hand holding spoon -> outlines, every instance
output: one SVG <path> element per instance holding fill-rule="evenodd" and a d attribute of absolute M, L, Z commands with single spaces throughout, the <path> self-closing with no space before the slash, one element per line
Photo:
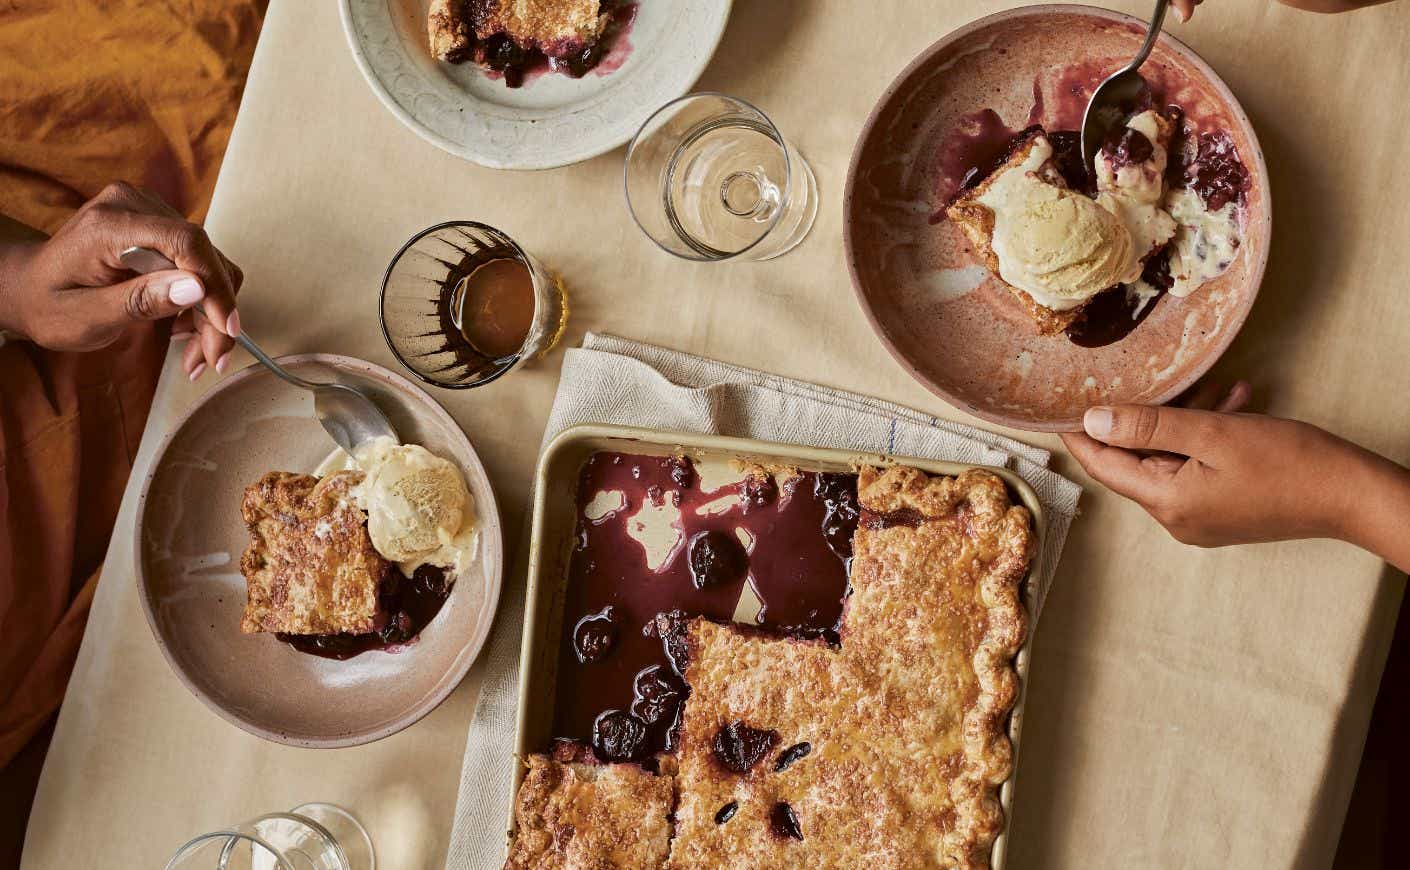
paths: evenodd
<path fill-rule="evenodd" d="M 1084 113 L 1081 132 L 1081 145 L 1084 164 L 1090 171 L 1094 164 L 1095 157 L 1110 130 L 1124 121 L 1129 106 L 1136 102 L 1146 84 L 1137 71 L 1149 56 L 1162 27 L 1169 0 L 1157 0 L 1145 41 L 1131 62 L 1104 80 L 1093 93 Z"/>
<path fill-rule="evenodd" d="M 360 445 L 379 437 L 389 437 L 400 444 L 394 428 L 369 396 L 358 388 L 343 384 L 308 381 L 289 372 L 270 358 L 242 329 L 234 340 L 274 374 L 290 384 L 314 392 L 314 413 L 325 430 L 339 446 L 350 454 Z M 172 261 L 157 251 L 143 247 L 131 247 L 121 252 L 120 259 L 125 267 L 139 274 L 178 268 Z M 191 309 L 198 316 L 206 316 L 198 305 Z"/>

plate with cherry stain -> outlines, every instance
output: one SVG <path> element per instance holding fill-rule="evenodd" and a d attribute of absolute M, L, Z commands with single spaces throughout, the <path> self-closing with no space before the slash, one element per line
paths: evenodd
<path fill-rule="evenodd" d="M 962 229 L 943 215 L 956 195 L 984 180 L 1036 124 L 1053 142 L 1060 168 L 1066 152 L 1075 152 L 1076 175 L 1082 174 L 1077 135 L 1086 101 L 1098 83 L 1129 60 L 1144 37 L 1146 23 L 1120 13 L 1085 6 L 1039 5 L 984 17 L 943 37 L 906 67 L 883 94 L 860 134 L 852 159 L 844 199 L 844 236 L 849 269 L 864 312 L 890 353 L 923 385 L 954 406 L 988 422 L 1033 431 L 1077 431 L 1084 411 L 1093 405 L 1130 402 L 1159 404 L 1175 398 L 1207 371 L 1232 342 L 1254 303 L 1267 262 L 1272 211 L 1266 167 L 1254 129 L 1227 85 L 1192 50 L 1164 32 L 1141 72 L 1150 86 L 1142 105 L 1178 118 L 1166 179 L 1170 187 L 1186 186 L 1209 205 L 1236 203 L 1241 239 L 1224 272 L 1185 297 L 1170 295 L 1163 250 L 1146 261 L 1145 282 L 1158 294 L 1141 298 L 1120 285 L 1095 297 L 1084 317 L 1062 334 L 1041 335 L 1019 301 L 982 263 Z"/>
<path fill-rule="evenodd" d="M 313 474 L 336 447 L 313 416 L 311 393 L 290 387 L 258 364 L 226 377 L 198 399 L 160 444 L 141 489 L 134 532 L 139 597 L 158 646 L 181 682 L 222 718 L 260 737 L 294 746 L 331 748 L 364 744 L 403 730 L 431 711 L 460 683 L 486 642 L 498 600 L 503 570 L 503 542 L 496 500 L 486 471 L 462 429 L 433 399 L 406 379 L 372 363 L 338 355 L 308 354 L 280 358 L 283 367 L 312 380 L 352 383 L 369 391 L 406 443 L 420 444 L 459 467 L 473 500 L 477 537 L 475 556 L 456 576 L 425 566 L 406 578 L 394 567 L 379 591 L 381 618 L 372 633 L 297 637 L 240 631 L 247 592 L 239 561 L 250 540 L 240 513 L 244 490 L 271 470 Z"/>
<path fill-rule="evenodd" d="M 342 24 L 356 63 L 377 97 L 403 124 L 442 149 L 483 166 L 499 169 L 545 169 L 573 164 L 604 153 L 627 142 L 655 109 L 686 93 L 710 62 L 729 16 L 731 0 L 603 0 L 601 10 L 610 17 L 602 40 L 581 58 L 551 61 L 536 51 L 524 52 L 496 36 L 473 48 L 486 62 L 442 63 L 431 52 L 428 35 L 429 0 L 341 0 Z M 464 0 L 467 14 L 474 15 L 474 0 Z"/>

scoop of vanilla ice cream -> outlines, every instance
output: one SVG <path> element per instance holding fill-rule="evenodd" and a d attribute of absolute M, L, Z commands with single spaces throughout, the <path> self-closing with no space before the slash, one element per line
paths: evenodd
<path fill-rule="evenodd" d="M 449 461 L 434 455 L 418 444 L 397 444 L 390 439 L 378 439 L 359 449 L 355 459 L 366 475 L 353 494 L 358 504 L 367 512 L 369 536 L 375 549 L 390 561 L 397 562 L 408 577 L 421 565 L 428 564 L 459 570 L 473 544 L 473 502 L 460 471 Z"/>
<path fill-rule="evenodd" d="M 1037 137 L 1023 163 L 994 178 L 978 200 L 994 214 L 993 249 L 998 260 L 1001 279 L 1031 295 L 1040 304 L 1057 311 L 1076 308 L 1101 291 L 1120 283 L 1137 259 L 1130 233 L 1118 216 L 1085 195 L 1045 181 L 1039 172 L 1052 156 L 1052 147 L 1045 137 Z"/>

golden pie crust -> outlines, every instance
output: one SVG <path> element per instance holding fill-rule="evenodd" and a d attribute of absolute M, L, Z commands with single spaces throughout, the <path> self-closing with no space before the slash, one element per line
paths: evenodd
<path fill-rule="evenodd" d="M 854 554 L 838 649 L 819 641 L 780 637 L 696 618 L 683 625 L 684 677 L 691 690 L 670 775 L 655 777 L 674 791 L 674 831 L 665 863 L 623 864 L 604 852 L 595 866 L 662 866 L 673 868 L 844 866 L 874 868 L 988 866 L 990 847 L 1005 823 L 996 790 L 1011 775 L 1013 759 L 1005 724 L 1019 689 L 1013 662 L 1028 629 L 1019 591 L 1035 549 L 1030 512 L 1012 504 L 1003 482 L 989 471 L 971 470 L 955 478 L 928 475 L 914 468 L 861 469 L 857 488 L 863 516 L 853 540 Z M 715 747 L 722 728 L 735 724 L 773 734 L 766 752 L 742 773 L 724 764 Z M 532 818 L 561 797 L 539 777 L 519 791 L 516 818 Z M 531 866 L 541 853 L 521 829 L 512 840 L 509 866 Z M 783 804 L 796 822 L 796 834 L 779 828 L 776 819 Z M 785 764 L 785 752 L 806 743 L 808 752 Z M 542 755 L 529 758 L 530 777 L 548 762 Z M 730 803 L 734 814 L 717 823 Z"/>
<path fill-rule="evenodd" d="M 1042 305 L 1026 292 L 1005 282 L 1000 275 L 998 258 L 992 247 L 995 220 L 993 211 L 978 201 L 997 178 L 1009 171 L 1017 171 L 1027 159 L 1041 131 L 1034 128 L 1028 139 L 1015 147 L 1003 164 L 979 184 L 959 195 L 946 209 L 946 216 L 963 230 L 974 246 L 978 257 L 989 272 L 1016 297 L 1037 325 L 1040 334 L 1048 335 L 1061 332 L 1078 319 L 1084 306 L 1062 311 L 1055 310 Z M 1058 187 L 1066 188 L 1067 184 L 1049 161 L 1040 171 L 1043 180 Z"/>
<path fill-rule="evenodd" d="M 476 43 L 503 33 L 523 49 L 537 49 L 551 57 L 587 47 L 599 40 L 610 16 L 602 12 L 600 0 L 432 0 L 428 12 L 428 37 L 433 55 L 441 61 L 460 62 L 470 58 Z"/>
<path fill-rule="evenodd" d="M 635 764 L 600 764 L 586 747 L 560 743 L 553 756 L 530 755 L 515 812 L 515 844 L 505 868 L 642 868 L 663 866 L 670 848 L 673 779 L 668 773 L 654 774 Z"/>
<path fill-rule="evenodd" d="M 361 471 L 340 471 L 321 479 L 310 475 L 271 471 L 245 490 L 240 511 L 250 533 L 250 544 L 241 557 L 240 568 L 247 585 L 247 601 L 241 624 L 242 632 L 276 632 L 301 635 L 348 633 L 359 634 L 374 631 L 381 583 L 391 575 L 392 565 L 375 551 L 367 531 L 366 514 L 353 503 L 349 490 L 363 479 Z"/>

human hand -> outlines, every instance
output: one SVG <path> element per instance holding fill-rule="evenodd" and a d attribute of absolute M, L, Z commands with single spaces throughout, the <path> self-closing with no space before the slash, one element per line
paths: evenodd
<path fill-rule="evenodd" d="M 1361 543 L 1353 500 L 1367 469 L 1391 463 L 1307 423 L 1237 412 L 1246 405 L 1251 392 L 1247 383 L 1239 382 L 1221 398 L 1208 384 L 1197 389 L 1188 407 L 1115 406 L 1091 408 L 1084 417 L 1085 433 L 1063 434 L 1064 444 L 1091 476 L 1116 492 L 1135 500 L 1179 541 L 1205 547 L 1314 537 L 1336 537 Z"/>
<path fill-rule="evenodd" d="M 1329 14 L 1350 11 L 1387 2 L 1391 0 L 1279 0 L 1284 5 L 1303 10 Z M 1172 0 L 1171 5 L 1182 22 L 1188 22 L 1194 13 L 1195 7 L 1201 4 L 1204 0 Z"/>
<path fill-rule="evenodd" d="M 1196 6 L 1203 2 L 1203 0 L 1172 0 L 1171 5 L 1182 22 L 1187 22 L 1193 14 Z"/>
<path fill-rule="evenodd" d="M 7 253 L 0 281 L 0 325 L 50 349 L 90 351 L 113 343 L 133 322 L 177 317 L 172 329 L 173 340 L 190 337 L 181 366 L 193 381 L 209 367 L 224 372 L 240 324 L 234 300 L 244 277 L 240 269 L 220 254 L 200 227 L 189 222 L 156 197 L 123 183 L 114 183 L 83 205 L 50 239 L 18 244 Z M 121 264 L 120 253 L 133 245 L 151 248 L 171 259 L 180 268 L 135 276 Z M 207 317 L 195 319 L 190 309 L 199 303 Z"/>

